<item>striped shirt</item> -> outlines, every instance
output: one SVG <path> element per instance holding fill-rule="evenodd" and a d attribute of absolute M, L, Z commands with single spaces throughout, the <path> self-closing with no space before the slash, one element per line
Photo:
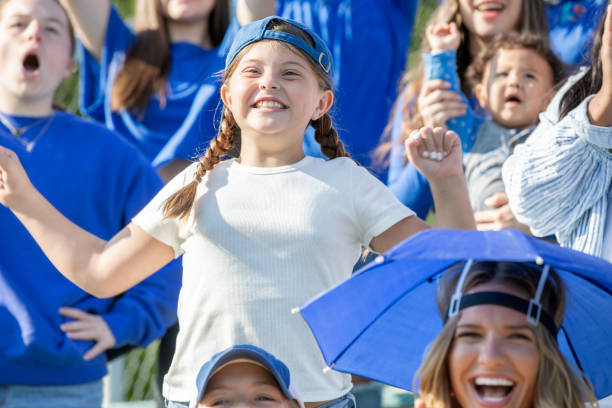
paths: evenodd
<path fill-rule="evenodd" d="M 537 236 L 555 235 L 561 244 L 596 256 L 607 257 L 603 252 L 604 235 L 612 178 L 612 128 L 592 125 L 588 119 L 587 107 L 594 94 L 587 98 L 560 121 L 558 108 L 561 98 L 584 73 L 579 73 L 570 78 L 551 103 L 545 112 L 540 115 L 540 123 L 524 144 L 517 146 L 513 154 L 503 165 L 503 177 L 511 208 L 518 221 L 529 225 L 533 234 Z"/>

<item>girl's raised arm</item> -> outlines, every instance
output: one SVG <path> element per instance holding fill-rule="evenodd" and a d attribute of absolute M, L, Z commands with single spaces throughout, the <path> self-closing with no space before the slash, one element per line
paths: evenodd
<path fill-rule="evenodd" d="M 459 229 L 475 229 L 476 227 L 469 199 L 467 187 L 462 167 L 461 143 L 456 133 L 442 128 L 434 128 L 425 127 L 412 133 L 406 141 L 406 152 L 410 161 L 425 175 L 430 185 L 436 211 L 436 227 Z M 373 239 L 369 245 L 377 252 L 384 252 L 415 233 L 430 227 L 415 215 L 404 219 Z"/>
<path fill-rule="evenodd" d="M 592 125 L 603 127 L 608 127 L 612 126 L 612 5 L 608 5 L 604 26 L 604 30 L 602 38 L 602 43 L 600 53 L 600 58 L 602 66 L 602 87 L 588 104 L 588 115 Z"/>
<path fill-rule="evenodd" d="M 175 252 L 171 247 L 157 240 L 134 224 L 129 224 L 109 241 L 105 241 L 82 229 L 65 217 L 46 200 L 31 183 L 15 153 L 10 150 L 0 146 L 0 203 L 8 207 L 25 226 L 52 263 L 65 277 L 86 291 L 98 297 L 110 297 L 123 292 L 152 274 L 172 260 Z"/>
<path fill-rule="evenodd" d="M 236 15 L 241 26 L 243 26 L 251 22 L 273 15 L 277 14 L 276 0 L 238 0 L 236 4 Z"/>
<path fill-rule="evenodd" d="M 104 44 L 106 31 L 110 13 L 110 0 L 59 0 L 60 4 L 64 7 L 75 29 L 77 35 L 87 50 L 99 61 L 101 57 L 101 51 Z"/>

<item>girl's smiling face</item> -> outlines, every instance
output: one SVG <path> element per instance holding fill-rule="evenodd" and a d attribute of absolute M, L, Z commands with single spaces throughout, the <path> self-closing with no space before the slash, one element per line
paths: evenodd
<path fill-rule="evenodd" d="M 221 94 L 223 101 L 232 113 L 236 122 L 240 128 L 243 146 L 249 143 L 249 136 L 253 135 L 262 143 L 268 140 L 281 151 L 286 146 L 301 146 L 305 130 L 311 120 L 317 119 L 330 109 L 333 99 L 333 93 L 321 86 L 319 77 L 313 70 L 312 64 L 305 57 L 282 42 L 270 40 L 263 40 L 255 43 L 246 48 L 230 77 L 222 87 Z"/>
<path fill-rule="evenodd" d="M 451 386 L 460 405 L 465 408 L 494 407 L 532 408 L 538 374 L 540 355 L 536 341 L 535 327 L 527 321 L 525 314 L 498 305 L 478 305 L 462 310 L 448 358 Z M 470 293 L 482 291 L 491 291 L 506 292 L 525 298 L 524 294 L 500 284 L 488 283 L 475 287 Z"/>
<path fill-rule="evenodd" d="M 482 40 L 489 39 L 497 34 L 511 30 L 518 26 L 522 10 L 522 0 L 459 0 L 459 9 L 465 25 L 470 33 L 474 34 Z"/>
<path fill-rule="evenodd" d="M 59 4 L 54 0 L 7 0 L 2 8 L 0 15 L 0 90 L 4 96 L 9 94 L 16 98 L 32 100 L 48 99 L 50 108 L 54 93 L 61 81 L 71 73 L 74 65 L 71 54 L 72 40 L 67 16 Z"/>

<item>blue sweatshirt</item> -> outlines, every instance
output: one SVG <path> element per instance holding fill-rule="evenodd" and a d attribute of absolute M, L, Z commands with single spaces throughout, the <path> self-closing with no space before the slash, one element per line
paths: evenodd
<path fill-rule="evenodd" d="M 107 373 L 105 353 L 88 362 L 83 361 L 83 354 L 95 344 L 90 341 L 71 340 L 60 329 L 60 325 L 68 320 L 57 312 L 61 306 L 69 306 L 102 316 L 115 336 L 117 348 L 129 344 L 144 346 L 164 333 L 165 329 L 176 320 L 176 308 L 180 282 L 180 265 L 175 261 L 120 296 L 113 298 L 99 299 L 88 294 L 64 278 L 52 265 L 24 227 L 7 208 L 0 206 L 0 364 L 0 384 L 51 385 L 79 384 L 99 379 Z M 132 219 L 162 186 L 162 182 L 145 157 L 118 135 L 97 124 L 88 122 L 68 113 L 56 112 L 50 121 L 35 122 L 39 119 L 11 117 L 18 127 L 35 125 L 20 137 L 12 135 L 4 125 L 0 125 L 0 144 L 15 151 L 34 185 L 58 210 L 81 227 L 104 239 L 109 239 Z"/>
<path fill-rule="evenodd" d="M 170 44 L 171 65 L 167 80 L 167 88 L 165 106 L 156 95 L 151 98 L 142 118 L 125 111 L 116 112 L 111 110 L 111 98 L 114 81 L 122 68 L 126 53 L 134 44 L 136 37 L 126 25 L 113 6 L 110 14 L 100 63 L 80 43 L 77 51 L 80 67 L 80 90 L 79 101 L 81 111 L 121 134 L 141 151 L 155 167 L 160 167 L 175 159 L 192 159 L 207 147 L 210 140 L 216 136 L 221 115 L 220 87 L 221 83 L 218 73 L 223 70 L 226 52 L 238 27 L 237 19 L 231 23 L 222 42 L 218 47 L 208 50 L 191 43 L 179 42 Z"/>

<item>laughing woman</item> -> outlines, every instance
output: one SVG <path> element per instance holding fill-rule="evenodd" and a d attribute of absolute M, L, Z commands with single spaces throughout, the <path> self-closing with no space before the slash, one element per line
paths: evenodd
<path fill-rule="evenodd" d="M 557 332 L 563 319 L 565 306 L 565 289 L 559 276 L 551 268 L 547 276 L 539 266 L 504 262 L 475 262 L 464 277 L 457 271 L 450 272 L 441 281 L 438 293 L 438 307 L 445 320 L 444 327 L 432 344 L 418 372 L 420 400 L 414 406 L 418 408 L 464 408 L 497 407 L 542 408 L 585 408 L 585 401 L 595 402 L 591 388 L 573 371 L 560 351 L 556 341 Z M 521 302 L 526 303 L 535 297 L 541 279 L 544 280 L 540 303 L 542 307 L 541 317 L 534 325 L 516 305 Z M 463 282 L 461 308 L 454 316 L 448 317 L 447 311 L 458 281 Z"/>

